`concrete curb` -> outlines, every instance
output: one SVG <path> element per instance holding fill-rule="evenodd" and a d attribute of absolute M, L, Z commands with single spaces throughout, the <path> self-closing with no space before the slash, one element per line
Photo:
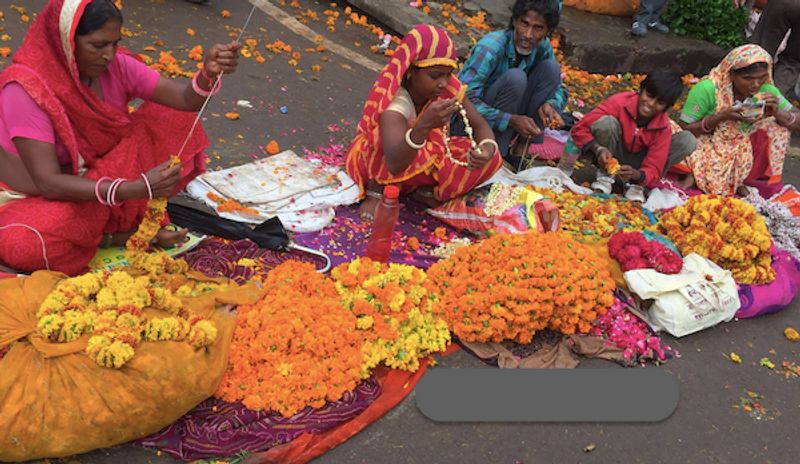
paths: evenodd
<path fill-rule="evenodd" d="M 668 66 L 683 74 L 691 73 L 700 76 L 704 75 L 724 57 L 725 50 L 708 42 L 671 35 L 652 32 L 642 38 L 632 38 L 629 32 L 631 19 L 586 13 L 569 7 L 564 7 L 557 31 L 562 37 L 562 50 L 569 63 L 586 71 L 606 74 L 627 73 L 648 73 L 657 68 Z M 387 26 L 396 34 L 402 35 L 419 23 L 439 23 L 440 17 L 426 14 L 404 2 L 393 0 L 348 0 L 350 4 Z M 483 10 L 489 15 L 487 22 L 498 28 L 505 27 L 510 19 L 513 0 L 471 0 L 463 5 L 466 11 Z M 456 44 L 459 56 L 463 58 L 467 56 L 473 44 L 462 34 L 452 37 Z M 437 2 L 425 2 L 431 5 Z"/>

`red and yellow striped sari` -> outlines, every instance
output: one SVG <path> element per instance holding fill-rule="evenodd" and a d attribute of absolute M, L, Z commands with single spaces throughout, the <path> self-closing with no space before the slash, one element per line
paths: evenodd
<path fill-rule="evenodd" d="M 502 157 L 498 154 L 480 169 L 474 170 L 458 165 L 446 156 L 444 128 L 431 130 L 423 148 L 419 150 L 415 159 L 403 172 L 394 175 L 389 171 L 385 161 L 380 133 L 380 116 L 395 97 L 410 66 L 423 67 L 441 65 L 456 67 L 457 61 L 455 45 L 444 30 L 431 25 L 418 25 L 405 36 L 374 84 L 368 96 L 355 138 L 347 153 L 346 170 L 361 188 L 362 196 L 369 181 L 373 180 L 380 184 L 394 184 L 399 186 L 403 192 L 409 192 L 424 186 L 434 186 L 434 194 L 437 200 L 444 201 L 464 194 L 492 176 L 502 166 Z M 466 162 L 471 143 L 467 137 L 452 136 L 448 143 L 454 159 Z M 447 87 L 441 95 L 442 99 L 452 98 L 458 94 L 462 83 L 453 75 Z"/>

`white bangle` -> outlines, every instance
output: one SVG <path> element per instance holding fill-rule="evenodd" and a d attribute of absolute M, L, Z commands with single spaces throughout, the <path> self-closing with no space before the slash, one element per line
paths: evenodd
<path fill-rule="evenodd" d="M 790 111 L 789 110 L 790 117 L 791 115 L 791 119 L 784 127 L 790 128 L 789 127 L 791 126 L 796 122 L 797 118 L 796 114 L 794 112 Z"/>
<path fill-rule="evenodd" d="M 424 148 L 425 144 L 424 142 L 420 144 L 415 143 L 411 138 L 410 135 L 413 129 L 412 127 L 412 129 L 408 129 L 406 133 L 405 134 L 405 140 L 408 146 L 416 150 L 420 150 L 420 149 Z"/>
<path fill-rule="evenodd" d="M 499 146 L 495 140 L 487 138 L 482 140 L 478 143 L 478 147 L 482 146 L 484 143 L 488 143 L 494 146 L 495 150 L 492 153 L 492 155 L 499 151 Z"/>
<path fill-rule="evenodd" d="M 144 173 L 140 174 L 143 179 L 147 189 L 149 201 L 153 199 L 153 193 L 148 179 Z"/>

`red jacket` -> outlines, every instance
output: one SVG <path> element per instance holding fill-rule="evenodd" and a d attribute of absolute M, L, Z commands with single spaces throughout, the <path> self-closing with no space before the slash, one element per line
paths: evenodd
<path fill-rule="evenodd" d="M 574 126 L 571 131 L 572 138 L 579 149 L 584 150 L 594 144 L 594 137 L 591 132 L 591 125 L 602 116 L 609 115 L 615 117 L 621 124 L 623 145 L 628 152 L 635 153 L 646 150 L 640 169 L 644 173 L 645 177 L 641 184 L 645 186 L 650 186 L 661 177 L 668 155 L 672 136 L 668 115 L 664 112 L 656 116 L 644 127 L 637 127 L 636 120 L 638 101 L 638 96 L 636 92 L 629 91 L 616 94 L 608 98 L 599 106 L 589 113 Z"/>

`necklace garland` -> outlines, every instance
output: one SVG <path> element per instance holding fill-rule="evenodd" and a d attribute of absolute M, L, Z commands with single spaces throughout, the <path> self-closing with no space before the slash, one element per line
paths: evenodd
<path fill-rule="evenodd" d="M 465 132 L 470 141 L 471 149 L 475 150 L 479 152 L 481 151 L 474 139 L 473 133 L 473 129 L 470 125 L 466 110 L 462 102 L 466 91 L 467 85 L 462 84 L 457 97 L 456 104 L 457 108 L 465 127 Z M 449 146 L 450 139 L 449 134 L 450 125 L 448 123 L 442 128 L 443 132 L 443 139 L 445 147 L 446 157 L 459 166 L 465 167 L 469 167 L 469 162 L 458 160 L 454 158 Z"/>

